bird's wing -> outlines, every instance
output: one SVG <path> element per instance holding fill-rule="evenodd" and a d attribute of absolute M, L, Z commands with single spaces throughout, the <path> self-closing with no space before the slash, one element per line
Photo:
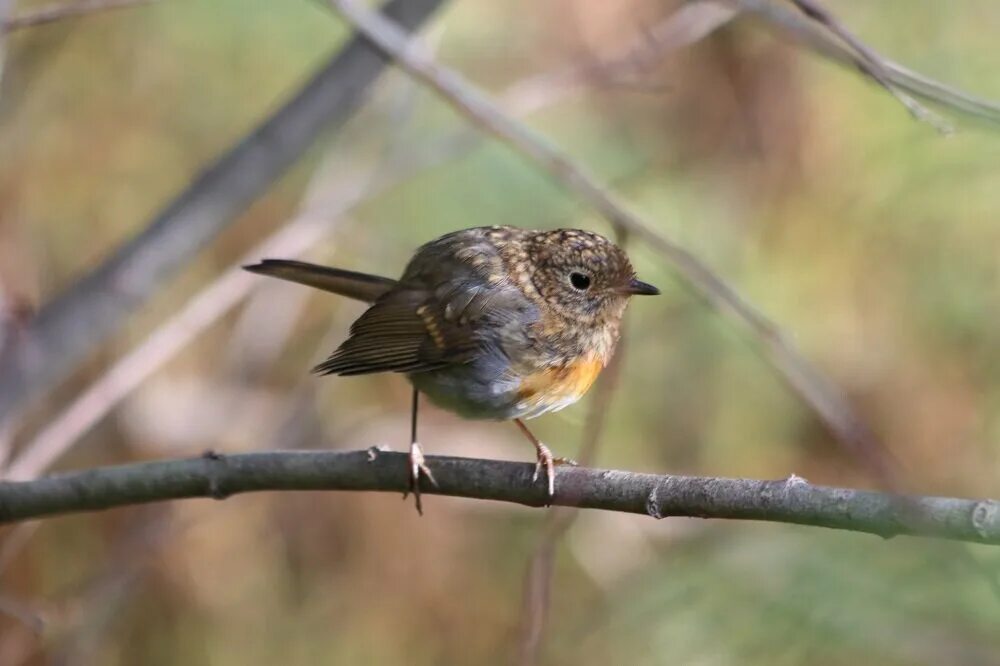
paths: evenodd
<path fill-rule="evenodd" d="M 313 370 L 322 374 L 354 375 L 381 372 L 419 373 L 440 369 L 449 365 L 468 363 L 485 354 L 498 352 L 499 332 L 513 325 L 534 320 L 533 307 L 513 285 L 484 286 L 479 280 L 455 280 L 432 289 L 395 288 L 383 295 L 352 325 L 349 337 L 330 358 Z"/>

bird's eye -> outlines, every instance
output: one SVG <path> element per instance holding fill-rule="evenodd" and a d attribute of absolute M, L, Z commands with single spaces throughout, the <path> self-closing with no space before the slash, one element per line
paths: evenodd
<path fill-rule="evenodd" d="M 576 289 L 582 291 L 587 290 L 591 284 L 591 279 L 588 275 L 578 272 L 573 272 L 570 276 L 570 284 Z"/>

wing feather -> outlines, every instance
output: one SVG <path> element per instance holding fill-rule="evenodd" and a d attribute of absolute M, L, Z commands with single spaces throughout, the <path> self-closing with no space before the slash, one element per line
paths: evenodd
<path fill-rule="evenodd" d="M 495 332 L 515 320 L 526 324 L 537 319 L 537 310 L 514 285 L 506 284 L 485 285 L 480 276 L 468 275 L 463 279 L 454 279 L 433 289 L 394 288 L 383 295 L 352 325 L 348 339 L 324 362 L 313 370 L 321 374 L 353 375 L 384 372 L 421 373 L 440 369 L 450 365 L 469 363 L 485 353 L 503 352 Z"/>
<path fill-rule="evenodd" d="M 425 290 L 391 290 L 380 298 L 352 325 L 349 338 L 325 361 L 313 370 L 321 374 L 355 375 L 382 372 L 423 372 L 438 369 L 456 361 L 460 345 L 446 343 L 429 314 L 435 305 Z"/>

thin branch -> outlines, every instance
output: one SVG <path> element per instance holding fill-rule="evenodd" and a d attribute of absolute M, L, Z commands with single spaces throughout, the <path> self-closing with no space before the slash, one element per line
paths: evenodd
<path fill-rule="evenodd" d="M 859 56 L 857 61 L 862 71 L 869 76 L 893 96 L 918 120 L 926 122 L 943 134 L 948 134 L 954 131 L 948 123 L 895 86 L 888 76 L 883 57 L 866 44 L 850 30 L 834 15 L 816 0 L 790 0 L 804 14 L 821 25 L 842 41 Z"/>
<path fill-rule="evenodd" d="M 796 476 L 780 481 L 660 475 L 564 466 L 557 473 L 556 505 L 609 510 L 663 518 L 675 516 L 766 521 L 839 529 L 883 536 L 910 535 L 1000 545 L 1000 501 L 897 495 L 882 492 L 813 485 Z M 223 455 L 212 453 L 196 458 L 139 463 L 72 472 L 26 482 L 0 482 L 0 524 L 75 512 L 94 511 L 180 498 L 224 498 L 241 493 L 274 490 L 325 490 L 402 492 L 408 488 L 407 454 L 370 449 L 363 451 L 284 451 Z M 544 484 L 531 482 L 535 464 L 429 455 L 438 486 L 425 488 L 424 493 L 507 502 L 539 507 L 549 502 Z"/>
<path fill-rule="evenodd" d="M 641 29 L 641 39 L 603 61 L 577 66 L 582 75 L 595 75 L 599 78 L 614 81 L 614 74 L 642 72 L 660 64 L 664 55 L 699 42 L 733 20 L 739 13 L 739 9 L 719 0 L 690 0 L 657 24 Z"/>
<path fill-rule="evenodd" d="M 832 38 L 829 30 L 824 30 L 813 21 L 794 11 L 768 0 L 724 0 L 741 9 L 747 15 L 752 15 L 782 38 L 789 38 L 817 54 L 834 62 L 866 73 L 866 63 L 863 56 L 843 43 Z M 904 91 L 928 101 L 940 104 L 952 110 L 996 124 L 1000 124 L 1000 103 L 976 96 L 913 71 L 891 60 L 878 55 L 882 76 L 899 91 Z"/>
<path fill-rule="evenodd" d="M 8 33 L 17 30 L 84 16 L 116 9 L 121 9 L 150 4 L 157 0 L 75 0 L 77 1 L 52 4 L 14 16 L 5 22 L 0 23 L 3 32 Z"/>
<path fill-rule="evenodd" d="M 143 232 L 120 248 L 114 255 L 43 308 L 18 338 L 0 352 L 0 423 L 11 417 L 13 411 L 69 375 L 89 353 L 116 331 L 121 322 L 229 224 L 314 143 L 322 131 L 340 125 L 351 116 L 385 66 L 385 58 L 362 38 L 352 38 L 297 94 L 193 180 L 192 184 L 158 215 Z M 441 4 L 442 0 L 391 0 L 385 12 L 412 28 L 419 25 Z"/>
<path fill-rule="evenodd" d="M 811 407 L 846 449 L 865 463 L 882 482 L 895 487 L 895 476 L 889 455 L 837 389 L 797 351 L 788 336 L 700 259 L 661 233 L 600 184 L 598 180 L 546 139 L 505 113 L 485 94 L 454 71 L 435 62 L 419 44 L 393 22 L 368 10 L 353 0 L 330 0 L 332 6 L 361 33 L 370 39 L 405 71 L 426 85 L 474 125 L 534 161 L 554 179 L 592 206 L 616 228 L 625 228 L 663 255 L 689 287 L 721 311 L 729 314 L 746 327 L 766 352 L 772 364 L 789 384 Z"/>

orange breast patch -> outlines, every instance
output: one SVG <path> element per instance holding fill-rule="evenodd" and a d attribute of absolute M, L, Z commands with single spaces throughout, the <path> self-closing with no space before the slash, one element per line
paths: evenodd
<path fill-rule="evenodd" d="M 586 359 L 571 364 L 549 368 L 532 374 L 523 378 L 518 393 L 522 401 L 532 402 L 544 407 L 551 405 L 563 406 L 574 402 L 584 395 L 594 382 L 605 365 L 598 359 Z"/>

